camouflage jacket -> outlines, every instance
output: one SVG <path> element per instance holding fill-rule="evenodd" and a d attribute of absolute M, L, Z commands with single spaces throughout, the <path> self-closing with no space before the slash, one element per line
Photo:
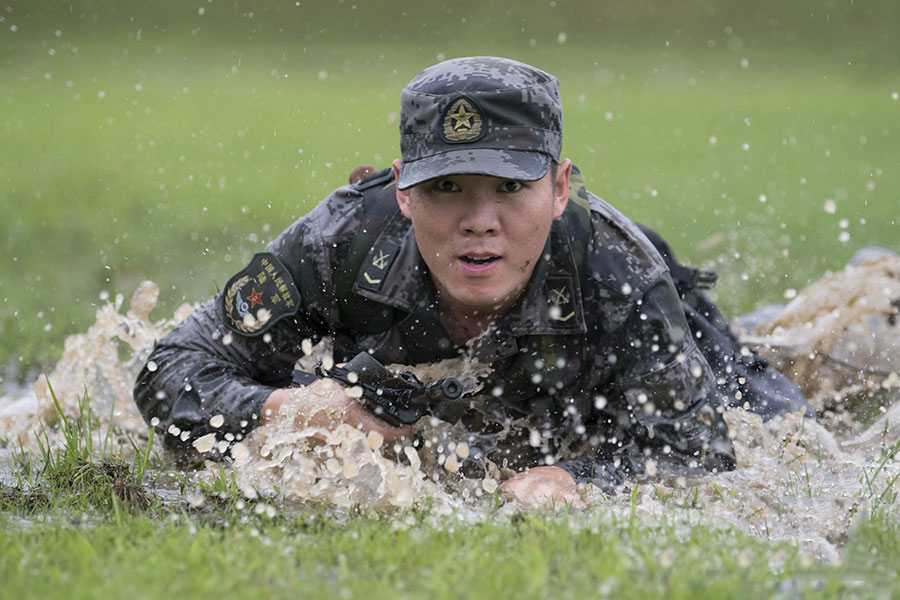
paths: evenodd
<path fill-rule="evenodd" d="M 518 303 L 467 351 L 492 368 L 482 396 L 472 403 L 482 412 L 464 415 L 464 423 L 476 434 L 496 432 L 504 414 L 529 424 L 519 429 L 525 442 L 518 447 L 484 442 L 484 453 L 515 468 L 558 463 L 580 481 L 592 480 L 608 488 L 627 476 L 643 473 L 649 459 L 656 470 L 732 469 L 734 453 L 721 414 L 710 367 L 694 341 L 665 261 L 632 221 L 584 188 L 582 177 L 573 169 L 568 208 L 552 227 L 543 255 Z M 346 361 L 365 349 L 384 364 L 415 364 L 458 356 L 464 349 L 453 344 L 438 318 L 435 290 L 416 245 L 411 226 L 397 209 L 392 171 L 386 170 L 339 189 L 286 230 L 215 298 L 204 304 L 156 347 L 135 386 L 135 398 L 144 416 L 171 445 L 188 446 L 192 440 L 213 430 L 208 422 L 216 414 L 225 418 L 217 433 L 238 440 L 257 424 L 262 403 L 274 389 L 286 386 L 304 341 L 333 336 L 336 361 Z M 247 306 L 265 305 L 261 319 L 247 318 Z M 268 282 L 266 297 L 247 298 Z"/>

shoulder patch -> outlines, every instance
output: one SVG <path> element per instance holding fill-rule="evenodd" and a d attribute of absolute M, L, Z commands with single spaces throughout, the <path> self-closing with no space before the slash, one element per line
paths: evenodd
<path fill-rule="evenodd" d="M 278 320 L 298 313 L 300 302 L 300 295 L 288 270 L 274 254 L 267 252 L 255 254 L 248 265 L 229 280 L 221 297 L 221 308 L 223 312 L 225 324 L 233 331 L 242 335 L 253 336 L 260 334 L 271 328 Z"/>

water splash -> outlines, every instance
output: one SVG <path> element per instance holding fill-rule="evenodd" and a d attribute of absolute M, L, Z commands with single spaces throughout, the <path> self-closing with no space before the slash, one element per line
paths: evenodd
<path fill-rule="evenodd" d="M 626 520 L 632 517 L 651 523 L 664 519 L 678 523 L 729 526 L 762 538 L 794 541 L 815 556 L 837 562 L 849 528 L 876 506 L 897 513 L 894 480 L 900 476 L 900 464 L 893 458 L 900 440 L 896 341 L 893 319 L 900 296 L 900 259 L 873 261 L 834 275 L 800 292 L 784 312 L 763 323 L 746 341 L 757 344 L 808 392 L 820 416 L 817 422 L 794 414 L 764 422 L 758 416 L 739 409 L 726 412 L 738 460 L 738 470 L 686 479 L 682 477 L 631 482 L 619 493 L 610 497 L 591 487 L 584 490 L 589 512 Z M 467 480 L 459 471 L 470 451 L 468 434 L 457 426 L 425 418 L 416 425 L 414 443 L 386 444 L 380 438 L 343 425 L 331 431 L 313 427 L 299 428 L 286 422 L 260 426 L 233 448 L 227 468 L 247 497 L 280 494 L 284 499 L 317 502 L 340 509 L 355 507 L 406 508 L 428 502 L 437 515 L 455 514 L 460 519 L 494 518 L 495 491 L 510 471 L 490 465 L 482 477 Z M 146 281 L 137 289 L 124 315 L 122 295 L 98 309 L 95 323 L 85 332 L 66 339 L 63 358 L 48 377 L 66 415 L 76 416 L 79 396 L 86 392 L 102 425 L 112 428 L 126 457 L 131 446 L 125 439 L 146 444 L 147 429 L 131 397 L 131 384 L 154 344 L 192 311 L 191 305 L 181 306 L 172 317 L 154 321 L 150 318 L 159 290 Z M 29 393 L 18 393 L 0 399 L 0 435 L 28 449 L 35 449 L 33 432 L 41 422 L 52 422 L 56 411 L 43 376 Z M 884 413 L 869 426 L 841 402 L 848 399 L 860 404 L 859 386 L 880 391 L 879 406 Z M 425 367 L 416 373 L 423 379 L 472 371 L 476 365 L 459 363 Z M 291 403 L 323 404 L 324 387 L 297 389 Z M 868 370 L 848 376 L 825 356 L 861 361 Z M 309 371 L 318 359 L 331 353 L 327 344 L 321 344 L 299 365 Z M 199 477 L 216 477 L 219 467 L 211 463 Z M 509 499 L 500 512 L 522 509 Z M 399 512 L 398 527 L 406 518 Z"/>

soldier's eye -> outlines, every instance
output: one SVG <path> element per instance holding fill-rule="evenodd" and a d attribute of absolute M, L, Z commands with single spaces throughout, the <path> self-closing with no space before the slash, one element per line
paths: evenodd
<path fill-rule="evenodd" d="M 443 179 L 436 181 L 435 185 L 436 189 L 442 192 L 452 192 L 458 190 L 458 188 L 452 180 Z"/>
<path fill-rule="evenodd" d="M 509 180 L 501 183 L 501 191 L 509 193 L 518 191 L 523 188 L 523 184 L 521 182 L 513 180 Z"/>

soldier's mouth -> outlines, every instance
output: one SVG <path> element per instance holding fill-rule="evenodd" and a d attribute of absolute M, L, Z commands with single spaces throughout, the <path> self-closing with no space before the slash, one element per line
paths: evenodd
<path fill-rule="evenodd" d="M 463 256 L 459 259 L 468 264 L 476 266 L 481 266 L 486 265 L 499 260 L 498 256 L 475 257 L 473 256 Z"/>

